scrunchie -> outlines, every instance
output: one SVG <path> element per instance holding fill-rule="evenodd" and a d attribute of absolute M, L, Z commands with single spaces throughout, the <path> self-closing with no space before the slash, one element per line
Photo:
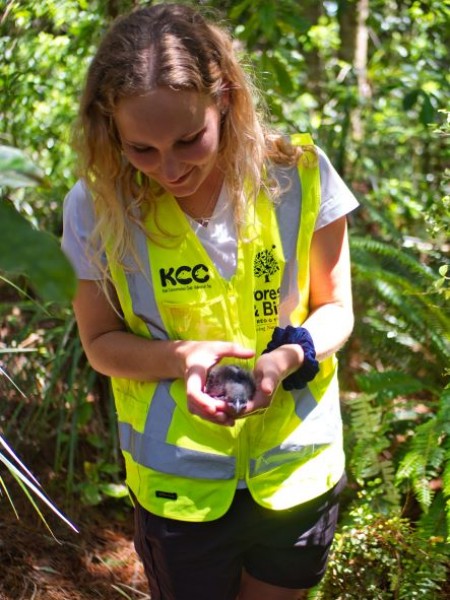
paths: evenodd
<path fill-rule="evenodd" d="M 304 360 L 302 366 L 296 371 L 284 379 L 282 383 L 284 390 L 289 391 L 295 389 L 303 389 L 309 381 L 313 380 L 319 371 L 319 363 L 316 359 L 316 354 L 314 344 L 310 334 L 305 328 L 288 325 L 286 328 L 276 327 L 273 332 L 272 338 L 263 353 L 270 352 L 283 345 L 288 344 L 297 344 L 301 346 L 304 353 Z"/>

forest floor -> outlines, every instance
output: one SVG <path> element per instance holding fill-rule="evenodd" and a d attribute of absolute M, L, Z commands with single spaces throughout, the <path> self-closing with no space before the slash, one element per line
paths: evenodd
<path fill-rule="evenodd" d="M 69 516 L 80 532 L 74 532 L 60 521 L 45 514 L 58 541 L 53 538 L 23 494 L 18 490 L 13 499 L 19 514 L 18 521 L 5 495 L 0 496 L 0 600 L 125 600 L 150 600 L 142 566 L 135 553 L 133 543 L 133 524 L 132 509 L 121 509 L 119 513 L 113 508 L 103 506 L 95 508 L 82 507 L 77 517 Z"/>

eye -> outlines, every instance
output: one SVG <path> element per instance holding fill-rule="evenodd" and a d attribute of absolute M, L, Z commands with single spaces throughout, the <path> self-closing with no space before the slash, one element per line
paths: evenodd
<path fill-rule="evenodd" d="M 190 137 L 183 139 L 179 141 L 179 144 L 184 145 L 189 145 L 194 143 L 200 139 L 204 133 L 204 129 Z"/>
<path fill-rule="evenodd" d="M 134 152 L 138 154 L 142 154 L 147 153 L 153 150 L 153 149 L 154 148 L 150 147 L 131 146 L 129 148 Z"/>

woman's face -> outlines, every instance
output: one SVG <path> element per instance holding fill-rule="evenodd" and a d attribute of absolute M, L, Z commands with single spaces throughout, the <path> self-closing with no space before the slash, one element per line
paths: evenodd
<path fill-rule="evenodd" d="M 153 178 L 167 191 L 178 198 L 195 199 L 205 193 L 213 193 L 218 178 L 217 165 L 220 136 L 220 110 L 208 97 L 193 91 L 177 91 L 164 87 L 160 87 L 143 96 L 135 96 L 123 99 L 119 103 L 114 115 L 115 122 L 121 139 L 124 153 L 135 168 Z"/>

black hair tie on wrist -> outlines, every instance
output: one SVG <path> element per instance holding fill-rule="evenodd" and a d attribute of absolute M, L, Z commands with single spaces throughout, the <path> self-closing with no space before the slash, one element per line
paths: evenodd
<path fill-rule="evenodd" d="M 296 371 L 284 379 L 282 383 L 284 390 L 289 391 L 295 389 L 303 389 L 309 381 L 313 380 L 319 371 L 319 363 L 316 359 L 316 354 L 314 344 L 310 334 L 305 328 L 288 325 L 286 328 L 276 327 L 273 332 L 272 338 L 263 353 L 270 352 L 283 345 L 288 344 L 297 344 L 301 346 L 304 353 L 304 361 L 301 367 Z"/>

